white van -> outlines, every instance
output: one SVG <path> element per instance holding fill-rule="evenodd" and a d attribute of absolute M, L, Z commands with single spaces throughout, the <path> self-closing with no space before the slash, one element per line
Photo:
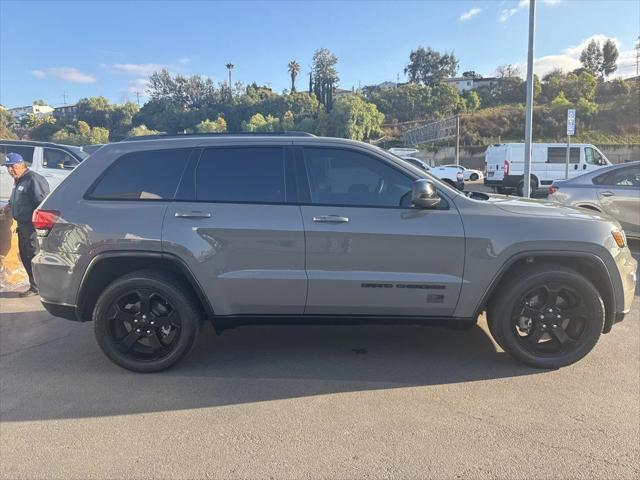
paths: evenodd
<path fill-rule="evenodd" d="M 80 147 L 44 142 L 9 140 L 0 140 L 0 200 L 8 200 L 15 182 L 4 167 L 5 155 L 11 152 L 19 153 L 31 169 L 46 178 L 51 190 L 57 187 L 82 160 L 88 156 Z"/>
<path fill-rule="evenodd" d="M 523 195 L 524 157 L 524 143 L 510 143 L 489 146 L 486 151 L 485 158 L 485 185 L 494 187 L 500 193 L 515 190 L 519 195 Z M 560 180 L 565 179 L 566 158 L 566 144 L 556 143 L 534 143 L 532 147 L 531 170 L 531 192 L 550 186 L 554 180 Z M 571 144 L 570 151 L 569 178 L 574 177 L 610 164 L 606 157 L 594 146 L 590 144 Z"/>

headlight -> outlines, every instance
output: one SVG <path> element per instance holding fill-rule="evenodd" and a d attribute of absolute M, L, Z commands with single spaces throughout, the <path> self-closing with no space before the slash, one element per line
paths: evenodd
<path fill-rule="evenodd" d="M 463 178 L 463 174 L 459 172 L 459 173 L 456 174 L 456 177 L 458 181 L 462 181 L 464 177 Z"/>

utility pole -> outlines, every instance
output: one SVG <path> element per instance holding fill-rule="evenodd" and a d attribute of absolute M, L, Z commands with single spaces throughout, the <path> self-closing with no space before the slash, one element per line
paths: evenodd
<path fill-rule="evenodd" d="M 531 164 L 532 142 L 532 127 L 533 95 L 533 70 L 534 50 L 535 28 L 535 12 L 536 0 L 530 0 L 529 5 L 529 25 L 528 48 L 527 73 L 526 98 L 525 123 L 525 154 L 524 163 L 523 196 L 528 199 L 531 195 Z"/>
<path fill-rule="evenodd" d="M 456 116 L 456 144 L 455 159 L 455 163 L 456 165 L 460 165 L 460 116 L 459 112 Z"/>
<path fill-rule="evenodd" d="M 140 106 L 140 93 L 139 91 L 135 91 L 135 93 L 137 101 L 137 105 Z"/>
<path fill-rule="evenodd" d="M 68 97 L 66 92 L 63 92 L 62 96 L 63 100 L 63 105 L 66 106 L 67 104 L 67 99 Z"/>

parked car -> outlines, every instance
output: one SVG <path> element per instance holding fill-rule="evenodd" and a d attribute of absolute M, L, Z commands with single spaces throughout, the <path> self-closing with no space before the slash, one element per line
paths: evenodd
<path fill-rule="evenodd" d="M 450 164 L 443 166 L 457 169 L 463 173 L 463 179 L 466 181 L 476 181 L 484 179 L 484 175 L 482 171 L 465 167 L 461 165 Z"/>
<path fill-rule="evenodd" d="M 4 165 L 6 154 L 12 152 L 19 153 L 31 169 L 45 177 L 51 189 L 55 189 L 81 161 L 88 156 L 78 147 L 45 142 L 22 141 L 16 140 L 0 140 L 0 164 Z M 5 168 L 0 168 L 0 199 L 9 200 L 14 181 Z"/>
<path fill-rule="evenodd" d="M 351 323 L 431 324 L 471 327 L 485 310 L 491 335 L 504 350 L 530 366 L 554 369 L 578 361 L 629 311 L 634 294 L 637 262 L 632 257 L 618 222 L 605 215 L 536 201 L 474 193 L 466 195 L 393 155 L 366 143 L 291 133 L 267 135 L 168 136 L 105 145 L 79 165 L 71 176 L 47 197 L 32 219 L 42 245 L 33 265 L 44 307 L 53 315 L 80 321 L 93 321 L 98 345 L 114 363 L 141 373 L 169 368 L 190 351 L 202 323 L 208 319 L 218 331 L 247 324 L 284 323 L 320 324 Z"/>
<path fill-rule="evenodd" d="M 457 167 L 451 169 L 449 166 L 435 167 L 431 167 L 424 161 L 415 157 L 407 155 L 410 152 L 417 152 L 416 149 L 393 148 L 388 150 L 403 160 L 424 171 L 427 171 L 439 178 L 458 190 L 463 191 L 465 186 L 464 181 L 464 175 L 461 169 Z"/>
<path fill-rule="evenodd" d="M 549 200 L 568 206 L 580 207 L 608 214 L 620 222 L 627 236 L 640 238 L 640 161 L 618 164 L 585 174 L 566 181 L 555 181 L 549 189 Z"/>
<path fill-rule="evenodd" d="M 500 193 L 514 191 L 522 197 L 524 189 L 524 143 L 510 143 L 490 146 L 486 149 L 485 160 L 485 166 L 486 176 L 484 181 L 485 185 L 493 187 Z M 552 143 L 537 143 L 532 145 L 531 168 L 531 192 L 535 193 L 538 189 L 547 189 L 556 180 L 565 179 L 566 167 L 566 144 Z M 606 157 L 594 146 L 590 144 L 573 144 L 570 149 L 569 178 L 599 169 L 610 164 Z"/>

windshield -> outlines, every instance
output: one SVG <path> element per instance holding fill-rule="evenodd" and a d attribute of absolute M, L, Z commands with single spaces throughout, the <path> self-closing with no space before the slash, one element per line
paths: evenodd
<path fill-rule="evenodd" d="M 81 161 L 85 159 L 89 156 L 89 154 L 82 150 L 82 147 L 71 146 L 67 146 L 66 148 L 74 153 L 76 157 L 78 157 Z"/>

